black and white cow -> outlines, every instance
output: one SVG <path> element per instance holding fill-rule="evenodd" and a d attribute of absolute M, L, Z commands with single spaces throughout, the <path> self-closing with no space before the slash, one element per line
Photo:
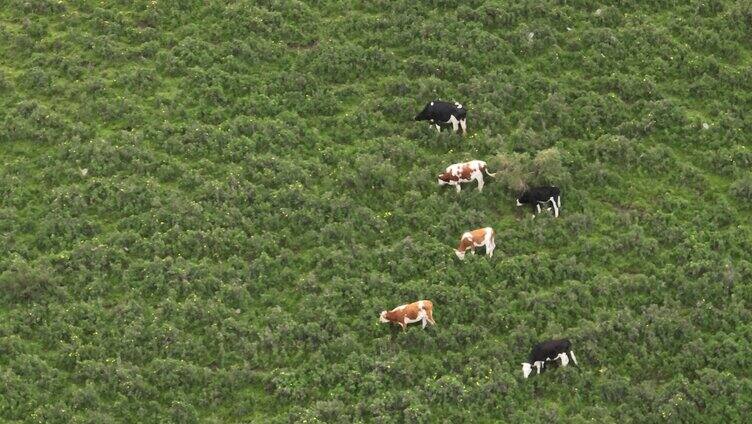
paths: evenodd
<path fill-rule="evenodd" d="M 541 211 L 541 205 L 550 202 L 553 204 L 555 218 L 559 216 L 559 208 L 561 207 L 560 196 L 560 191 L 558 187 L 552 186 L 544 186 L 531 188 L 524 191 L 517 200 L 517 206 L 522 206 L 525 204 L 532 204 L 536 209 L 539 214 Z M 533 218 L 536 216 L 533 213 Z"/>
<path fill-rule="evenodd" d="M 430 126 L 435 125 L 437 131 L 441 131 L 440 124 L 452 124 L 453 131 L 457 132 L 459 127 L 461 127 L 463 135 L 466 133 L 466 125 L 467 109 L 457 102 L 452 103 L 436 100 L 427 104 L 424 108 L 415 118 L 416 121 L 429 121 Z"/>
<path fill-rule="evenodd" d="M 555 361 L 560 358 L 562 366 L 567 366 L 570 360 L 578 366 L 576 358 L 571 348 L 571 342 L 567 339 L 560 339 L 558 340 L 551 340 L 539 343 L 534 346 L 528 358 L 528 362 L 522 363 L 522 367 L 523 377 L 527 379 L 532 370 L 532 367 L 536 367 L 538 375 L 545 370 L 546 363 Z"/>

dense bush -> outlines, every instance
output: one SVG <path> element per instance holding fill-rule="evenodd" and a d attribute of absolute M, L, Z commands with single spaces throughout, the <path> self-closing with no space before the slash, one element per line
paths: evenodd
<path fill-rule="evenodd" d="M 746 175 L 745 176 L 733 182 L 730 186 L 730 194 L 739 200 L 745 203 L 752 203 L 752 175 Z"/>
<path fill-rule="evenodd" d="M 741 422 L 749 415 L 752 266 L 750 117 L 752 74 L 748 65 L 752 8 L 749 1 L 514 1 L 409 1 L 333 2 L 289 0 L 160 2 L 13 0 L 0 13 L 0 422 L 172 422 Z M 581 364 L 522 380 L 520 366 L 534 341 L 570 337 Z M 468 136 L 441 132 L 411 120 L 426 100 L 460 100 L 468 110 Z M 472 159 L 486 160 L 492 173 L 482 194 L 467 186 L 460 194 L 436 184 L 436 174 L 449 164 Z M 434 301 L 437 326 L 400 328 L 378 322 L 379 311 L 425 297 Z M 515 197 L 526 187 L 545 184 L 562 187 L 562 213 L 530 219 L 529 208 L 515 208 Z M 463 230 L 492 225 L 497 232 L 495 257 L 469 256 L 461 263 L 452 253 Z"/>

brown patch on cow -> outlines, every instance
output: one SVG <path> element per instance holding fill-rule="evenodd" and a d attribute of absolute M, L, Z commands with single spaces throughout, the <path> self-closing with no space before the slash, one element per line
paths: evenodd
<path fill-rule="evenodd" d="M 439 177 L 441 180 L 446 182 L 457 181 L 459 180 L 459 177 L 450 172 L 445 172 L 441 174 L 440 173 Z"/>
<path fill-rule="evenodd" d="M 463 179 L 469 179 L 473 171 L 472 170 L 470 166 L 463 166 L 461 170 L 460 177 Z"/>
<path fill-rule="evenodd" d="M 491 232 L 491 240 L 494 240 L 496 236 L 496 232 L 493 228 L 489 227 L 484 227 L 463 233 L 460 239 L 460 244 L 457 248 L 457 252 L 465 252 L 469 249 L 475 251 L 475 247 L 484 244 L 486 237 L 486 228 L 488 228 Z M 488 249 L 488 246 L 485 247 Z"/>
<path fill-rule="evenodd" d="M 466 232 L 461 239 L 459 246 L 457 250 L 463 252 L 470 248 L 474 248 L 474 245 L 483 243 L 486 233 L 485 228 L 480 228 L 469 232 L 471 237 L 465 237 Z M 492 235 L 493 238 L 493 232 Z"/>
<path fill-rule="evenodd" d="M 453 181 L 451 182 L 457 181 L 461 179 L 466 180 L 470 179 L 473 171 L 470 165 L 464 165 L 460 170 L 459 174 L 456 174 L 450 171 L 446 171 L 439 175 L 439 179 L 443 181 L 448 182 Z"/>
<path fill-rule="evenodd" d="M 435 325 L 432 314 L 433 305 L 431 301 L 427 300 L 422 300 L 406 305 L 402 308 L 398 307 L 386 313 L 384 316 L 388 321 L 399 324 L 405 331 L 407 323 L 405 322 L 405 318 L 412 320 L 416 319 L 419 315 L 420 311 L 420 302 L 423 302 L 423 309 L 426 313 L 426 318 L 428 322 Z"/>

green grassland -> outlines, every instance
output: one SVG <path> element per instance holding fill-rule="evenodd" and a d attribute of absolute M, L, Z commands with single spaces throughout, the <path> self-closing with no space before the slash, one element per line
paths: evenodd
<path fill-rule="evenodd" d="M 749 0 L 367 1 L 102 1 L 0 0 L 0 421 L 13 423 L 300 422 L 511 422 L 739 423 L 752 415 L 752 212 L 752 4 Z M 535 342 L 553 337 L 570 337 L 580 364 L 523 380 L 520 365 Z M 468 136 L 439 133 L 411 119 L 427 101 L 437 99 L 461 101 L 468 109 Z M 492 173 L 482 194 L 469 185 L 460 194 L 436 184 L 436 175 L 448 164 L 473 159 L 486 160 Z M 562 190 L 562 215 L 530 218 L 530 209 L 516 208 L 514 198 L 522 184 L 557 184 Z M 434 301 L 436 327 L 399 329 L 378 322 L 379 311 L 424 298 Z M 492 225 L 497 232 L 495 257 L 471 256 L 461 263 L 452 252 L 463 230 Z"/>

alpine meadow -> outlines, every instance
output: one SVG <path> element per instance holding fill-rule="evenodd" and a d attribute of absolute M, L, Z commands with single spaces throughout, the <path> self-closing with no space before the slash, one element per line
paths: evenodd
<path fill-rule="evenodd" d="M 635 423 L 749 423 L 752 403 L 752 0 L 226 0 L 0 0 L 0 423 Z M 567 338 L 579 362 L 523 377 L 522 367 L 536 342 Z M 467 114 L 467 135 L 414 119 L 428 102 L 460 102 Z M 480 193 L 473 182 L 456 188 L 437 184 L 437 175 L 454 163 L 483 160 L 490 172 Z M 380 312 L 424 299 L 432 302 L 434 325 L 383 323 Z M 515 206 L 524 188 L 553 185 L 561 189 L 561 208 L 532 217 L 533 205 Z M 484 247 L 460 260 L 454 252 L 464 232 L 487 227 L 495 230 L 495 253 L 486 257 Z"/>

